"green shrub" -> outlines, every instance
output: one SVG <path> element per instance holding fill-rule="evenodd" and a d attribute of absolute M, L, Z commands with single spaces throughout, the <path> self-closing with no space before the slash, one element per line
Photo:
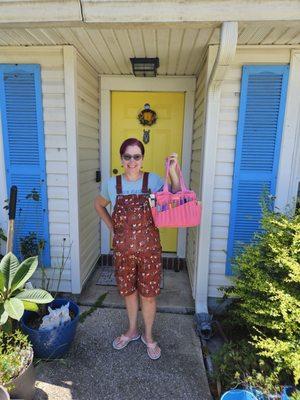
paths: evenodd
<path fill-rule="evenodd" d="M 280 387 L 278 383 L 278 376 L 273 370 L 271 365 L 262 358 L 258 357 L 256 353 L 256 349 L 246 339 L 238 341 L 225 343 L 222 347 L 219 352 L 212 356 L 213 362 L 215 366 L 214 373 L 214 379 L 219 379 L 223 390 L 227 390 L 236 387 L 259 387 L 265 394 L 280 393 Z"/>
<path fill-rule="evenodd" d="M 262 233 L 256 236 L 253 244 L 246 246 L 242 254 L 233 261 L 233 267 L 235 274 L 233 278 L 234 286 L 223 290 L 226 297 L 231 297 L 233 301 L 228 311 L 228 318 L 238 326 L 243 327 L 245 332 L 245 338 L 249 338 L 250 344 L 256 353 L 257 359 L 267 360 L 280 380 L 291 378 L 296 385 L 300 382 L 300 215 L 286 215 L 269 211 L 263 206 Z"/>

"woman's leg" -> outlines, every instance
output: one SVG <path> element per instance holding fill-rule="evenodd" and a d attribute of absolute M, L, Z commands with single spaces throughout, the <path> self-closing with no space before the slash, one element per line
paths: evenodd
<path fill-rule="evenodd" d="M 138 295 L 136 290 L 135 292 L 129 295 L 124 297 L 125 302 L 126 306 L 129 323 L 129 329 L 125 333 L 118 337 L 113 341 L 113 347 L 118 350 L 123 348 L 129 343 L 130 339 L 139 338 L 138 334 L 137 323 L 137 317 L 139 305 L 138 302 Z"/>
<path fill-rule="evenodd" d="M 125 302 L 126 306 L 129 323 L 129 328 L 125 334 L 126 336 L 130 337 L 134 337 L 136 336 L 138 332 L 137 325 L 137 319 L 139 306 L 137 289 L 135 292 L 130 295 L 124 297 Z"/>
<path fill-rule="evenodd" d="M 152 329 L 155 318 L 156 312 L 156 297 L 144 297 L 140 295 L 141 302 L 141 306 L 145 329 L 144 337 L 147 342 L 153 342 Z"/>
<path fill-rule="evenodd" d="M 155 319 L 156 311 L 156 297 L 144 297 L 140 295 L 142 311 L 144 322 L 145 327 L 145 331 L 141 338 L 143 342 L 147 345 L 147 352 L 150 358 L 154 360 L 160 358 L 161 354 L 161 350 L 157 343 L 153 341 L 152 330 L 153 324 Z"/>

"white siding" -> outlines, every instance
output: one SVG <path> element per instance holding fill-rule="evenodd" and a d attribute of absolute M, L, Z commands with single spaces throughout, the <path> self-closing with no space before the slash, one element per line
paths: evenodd
<path fill-rule="evenodd" d="M 207 58 L 203 62 L 197 79 L 195 97 L 194 121 L 193 126 L 192 152 L 191 159 L 191 167 L 190 184 L 191 190 L 194 190 L 198 195 L 200 194 L 201 180 L 201 171 L 202 165 L 201 161 L 202 157 L 202 145 L 204 128 L 205 118 L 205 101 L 207 81 L 207 71 L 208 73 Z M 186 258 L 189 275 L 194 296 L 195 278 L 195 269 L 197 253 L 196 250 L 197 245 L 198 227 L 187 229 L 187 245 Z"/>
<path fill-rule="evenodd" d="M 98 78 L 97 74 L 81 56 L 77 56 L 77 92 L 78 124 L 78 152 L 79 188 L 79 223 L 80 231 L 79 235 L 80 249 L 80 279 L 82 284 L 95 264 L 99 255 L 100 243 L 99 220 L 95 211 L 93 203 L 98 191 L 98 184 L 95 180 L 95 173 L 99 168 L 100 163 L 99 158 L 99 106 L 98 102 L 99 96 Z"/>
<path fill-rule="evenodd" d="M 0 54 L 0 63 L 41 64 L 42 88 L 43 110 L 46 155 L 46 166 L 47 182 L 51 257 L 52 267 L 47 270 L 49 278 L 52 278 L 52 287 L 56 289 L 62 250 L 63 238 L 66 238 L 66 253 L 68 253 L 69 239 L 68 185 L 67 162 L 68 162 L 65 120 L 64 73 L 62 47 L 58 46 L 54 47 L 32 47 L 28 48 L 22 47 L 15 48 L 1 47 Z M 71 276 L 70 269 L 71 263 L 68 259 L 63 272 L 60 288 L 61 291 L 71 291 Z M 7 217 L 1 206 L 1 219 L 4 223 Z M 5 181 L 1 182 L 1 187 L 6 187 Z M 38 270 L 34 277 L 38 280 L 39 272 Z M 3 175 L 0 178 L 3 181 Z"/>
<path fill-rule="evenodd" d="M 242 66 L 245 64 L 256 64 L 289 63 L 290 55 L 289 49 L 238 49 L 236 55 L 235 59 L 227 73 L 224 81 L 222 85 L 221 96 L 220 115 L 217 150 L 216 169 L 214 179 L 214 191 L 211 240 L 210 249 L 209 280 L 209 286 L 208 297 L 220 297 L 221 293 L 217 290 L 220 285 L 227 285 L 231 282 L 225 275 L 226 254 L 229 222 L 231 195 L 234 161 L 237 127 Z"/>

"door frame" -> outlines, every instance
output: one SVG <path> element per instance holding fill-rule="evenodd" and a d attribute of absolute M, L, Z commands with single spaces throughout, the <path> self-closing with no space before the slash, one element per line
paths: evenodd
<path fill-rule="evenodd" d="M 101 182 L 105 182 L 110 178 L 111 146 L 110 134 L 111 128 L 111 91 L 172 92 L 184 92 L 185 96 L 182 153 L 182 160 L 186 160 L 182 166 L 182 170 L 185 181 L 189 182 L 190 176 L 191 154 L 192 147 L 193 125 L 194 103 L 196 84 L 196 77 L 164 77 L 142 78 L 131 76 L 119 76 L 103 75 L 99 77 L 100 81 L 100 118 L 99 131 L 100 143 L 100 158 Z M 101 254 L 108 254 L 110 251 L 110 233 L 102 220 L 101 222 Z M 184 259 L 186 252 L 186 228 L 178 228 L 177 252 L 177 256 Z"/>

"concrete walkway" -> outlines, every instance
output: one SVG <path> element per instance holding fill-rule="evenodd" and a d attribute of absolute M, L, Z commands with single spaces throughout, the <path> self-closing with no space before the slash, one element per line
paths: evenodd
<path fill-rule="evenodd" d="M 69 354 L 65 359 L 48 362 L 41 362 L 37 367 L 37 388 L 34 400 L 101 400 L 156 400 L 160 399 L 177 400 L 211 400 L 201 351 L 200 342 L 194 331 L 193 317 L 189 315 L 158 313 L 155 326 L 155 337 L 162 347 L 162 358 L 154 362 L 148 358 L 145 347 L 140 340 L 129 344 L 126 348 L 120 351 L 114 350 L 111 345 L 112 339 L 126 329 L 126 310 L 99 308 L 83 322 L 79 324 L 75 341 Z M 82 307 L 83 312 L 88 307 Z"/>

